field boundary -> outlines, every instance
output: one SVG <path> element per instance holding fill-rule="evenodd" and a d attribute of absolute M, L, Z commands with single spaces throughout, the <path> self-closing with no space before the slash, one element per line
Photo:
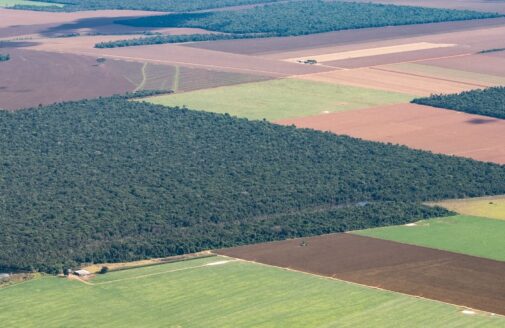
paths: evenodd
<path fill-rule="evenodd" d="M 350 281 L 337 278 L 333 276 L 326 276 L 306 271 L 299 270 L 287 267 L 283 267 L 239 258 L 233 258 L 235 257 L 219 254 L 217 255 L 237 260 L 240 262 L 244 262 L 258 265 L 268 267 L 309 275 L 317 278 L 330 280 L 337 281 L 348 284 L 365 288 L 369 288 L 374 289 L 378 291 L 407 296 L 427 301 L 435 302 L 441 304 L 445 304 L 453 306 L 459 309 L 468 310 L 473 310 L 476 314 L 480 313 L 495 317 L 500 317 L 505 319 L 505 315 L 503 315 L 483 310 L 473 308 L 466 306 L 448 302 L 444 302 L 439 300 L 428 298 L 422 296 L 409 294 L 391 290 L 375 286 L 368 285 Z"/>

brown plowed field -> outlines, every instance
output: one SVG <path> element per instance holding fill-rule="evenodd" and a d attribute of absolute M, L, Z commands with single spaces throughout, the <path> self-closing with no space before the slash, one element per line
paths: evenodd
<path fill-rule="evenodd" d="M 495 54 L 476 54 L 469 56 L 464 56 L 453 58 L 445 58 L 421 61 L 420 63 L 424 64 L 437 66 L 445 68 L 455 69 L 498 76 L 505 76 L 505 57 L 501 58 Z"/>
<path fill-rule="evenodd" d="M 112 95 L 136 90 L 155 89 L 170 89 L 177 88 L 177 91 L 188 91 L 242 83 L 262 81 L 270 79 L 266 76 L 224 72 L 204 69 L 171 66 L 118 60 L 107 60 L 104 64 L 98 65 L 94 57 L 16 49 L 8 49 L 12 59 L 0 64 L 0 108 L 12 110 L 63 101 Z"/>
<path fill-rule="evenodd" d="M 133 90 L 133 85 L 119 73 L 111 63 L 98 66 L 94 58 L 65 54 L 59 54 L 25 50 L 18 50 L 10 49 L 11 60 L 0 64 L 0 108 L 9 109 L 16 109 L 69 100 L 74 100 L 86 98 L 94 98 L 100 96 L 108 96 Z"/>
<path fill-rule="evenodd" d="M 104 40 L 103 36 L 95 37 L 81 37 L 74 40 L 47 39 L 30 49 L 69 53 L 82 55 L 99 56 L 122 60 L 142 62 L 148 62 L 156 64 L 173 65 L 252 74 L 276 77 L 322 72 L 331 70 L 331 68 L 311 65 L 303 65 L 295 63 L 282 62 L 275 60 L 200 49 L 173 44 L 154 45 L 107 49 L 101 49 L 93 48 L 94 43 Z M 118 38 L 109 36 L 105 38 Z"/>
<path fill-rule="evenodd" d="M 478 34 L 489 35 L 489 32 L 478 32 L 489 28 L 504 26 L 505 18 L 438 23 L 402 26 L 396 26 L 339 31 L 302 36 L 279 38 L 232 40 L 195 43 L 185 46 L 241 54 L 266 55 L 303 50 L 319 48 L 357 44 L 376 41 L 380 41 L 384 44 L 390 44 L 390 40 L 405 39 L 405 43 L 418 42 L 418 40 L 429 42 L 456 43 L 451 37 L 445 38 L 445 41 L 438 40 L 437 35 L 442 34 L 452 34 L 449 32 L 461 32 L 461 40 L 465 41 L 464 34 L 470 31 Z M 291 54 L 282 58 L 298 57 Z"/>
<path fill-rule="evenodd" d="M 449 48 L 444 48 L 424 50 L 414 51 L 383 55 L 371 56 L 356 58 L 339 60 L 323 63 L 326 65 L 338 68 L 358 68 L 397 63 L 410 62 L 415 62 L 433 58 L 450 57 L 467 54 L 469 50 L 463 47 L 453 47 Z"/>
<path fill-rule="evenodd" d="M 370 88 L 387 91 L 391 91 L 420 96 L 428 96 L 432 94 L 445 93 L 455 93 L 484 87 L 486 86 L 476 83 L 466 83 L 440 78 L 436 78 L 399 72 L 388 71 L 381 68 L 358 68 L 360 69 L 341 70 L 296 76 L 296 78 L 306 80 Z"/>
<path fill-rule="evenodd" d="M 472 158 L 476 160 L 505 164 L 505 120 L 496 119 L 449 110 L 411 104 L 402 104 L 375 108 L 328 114 L 280 121 L 276 123 L 288 125 L 293 124 L 301 128 L 308 128 L 353 136 L 368 140 L 405 145 L 414 148 L 438 153 Z"/>
<path fill-rule="evenodd" d="M 239 247 L 216 251 L 219 254 L 242 259 L 331 277 L 366 285 L 432 299 L 505 315 L 505 263 L 464 255 L 366 237 L 347 234 L 333 234 L 307 238 L 290 240 Z M 303 239 L 308 246 L 300 246 Z"/>

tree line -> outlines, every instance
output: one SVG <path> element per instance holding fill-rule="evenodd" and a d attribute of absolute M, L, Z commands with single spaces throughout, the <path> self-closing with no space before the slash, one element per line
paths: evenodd
<path fill-rule="evenodd" d="M 269 3 L 281 0 L 189 0 L 99 0 L 40 0 L 41 2 L 54 3 L 54 6 L 16 5 L 13 8 L 22 9 L 27 9 L 41 11 L 62 11 L 71 12 L 75 11 L 96 10 L 112 9 L 121 10 L 139 10 L 152 11 L 183 12 L 204 10 L 234 6 L 251 5 L 261 3 Z M 55 4 L 64 4 L 64 6 L 59 6 Z"/>
<path fill-rule="evenodd" d="M 204 35 L 200 34 L 177 36 L 165 35 L 100 43 L 96 44 L 96 48 L 108 48 L 173 43 L 273 37 L 278 36 L 292 36 L 326 32 L 350 29 L 427 23 L 474 19 L 498 17 L 498 14 L 459 10 L 440 9 L 365 3 L 314 1 L 299 1 L 284 3 L 276 3 L 243 10 L 194 13 L 184 13 L 144 17 L 132 19 L 118 20 L 117 23 L 137 27 L 187 27 L 200 28 L 223 33 Z"/>
<path fill-rule="evenodd" d="M 62 103 L 34 109 L 0 113 L 0 270 L 37 270 L 55 272 L 84 263 L 126 261 L 182 254 L 201 250 L 410 222 L 416 219 L 452 214 L 445 210 L 423 206 L 422 201 L 500 194 L 505 193 L 505 166 L 446 156 L 304 129 L 179 108 L 168 108 L 128 99 L 139 95 L 130 95 Z"/>
<path fill-rule="evenodd" d="M 463 92 L 456 94 L 439 94 L 428 97 L 414 99 L 412 102 L 418 104 L 436 107 L 453 110 L 474 114 L 482 115 L 496 118 L 505 119 L 505 87 L 500 86 L 483 89 L 479 89 Z"/>

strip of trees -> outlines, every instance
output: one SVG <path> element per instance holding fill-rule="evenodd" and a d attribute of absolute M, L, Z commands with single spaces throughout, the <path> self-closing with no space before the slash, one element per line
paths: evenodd
<path fill-rule="evenodd" d="M 11 60 L 10 59 L 10 55 L 8 54 L 0 54 L 0 62 L 5 61 Z"/>
<path fill-rule="evenodd" d="M 229 116 L 154 105 L 130 99 L 139 94 L 70 102 L 14 112 L 0 112 L 0 271 L 39 270 L 53 273 L 80 263 L 126 261 L 183 254 L 208 249 L 410 222 L 417 219 L 452 214 L 445 210 L 420 205 L 424 201 L 505 193 L 505 166 L 412 150 L 405 147 L 376 143 L 310 130 L 279 126 L 263 121 L 250 121 Z"/>
<path fill-rule="evenodd" d="M 457 94 L 443 94 L 433 95 L 429 97 L 415 99 L 411 102 L 418 104 L 425 105 L 475 114 L 487 116 L 496 118 L 505 119 L 505 87 L 493 87 L 485 89 L 478 89 L 464 92 Z"/>

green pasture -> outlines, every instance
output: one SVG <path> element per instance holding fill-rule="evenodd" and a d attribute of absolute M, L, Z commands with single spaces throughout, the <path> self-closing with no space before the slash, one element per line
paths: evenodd
<path fill-rule="evenodd" d="M 251 119 L 266 119 L 270 121 L 336 112 L 348 110 L 360 109 L 390 104 L 409 102 L 413 97 L 405 94 L 318 82 L 290 79 L 282 79 L 268 81 L 242 84 L 150 98 L 146 100 L 152 103 L 168 106 L 185 106 L 192 109 L 221 113 L 227 113 L 234 116 L 243 117 Z"/>
<path fill-rule="evenodd" d="M 47 277 L 0 289 L 0 321 L 3 327 L 216 327 L 433 327 L 505 327 L 505 318 L 481 313 L 471 315 L 463 314 L 460 308 L 451 305 L 369 288 L 306 274 L 220 257 L 215 257 L 109 273 L 92 280 L 91 285 L 56 277 Z"/>
<path fill-rule="evenodd" d="M 471 255 L 496 260 L 505 261 L 505 221 L 501 220 L 459 215 L 450 217 L 420 221 L 412 226 L 393 226 L 381 228 L 376 228 L 354 232 L 355 234 L 433 248 Z"/>

